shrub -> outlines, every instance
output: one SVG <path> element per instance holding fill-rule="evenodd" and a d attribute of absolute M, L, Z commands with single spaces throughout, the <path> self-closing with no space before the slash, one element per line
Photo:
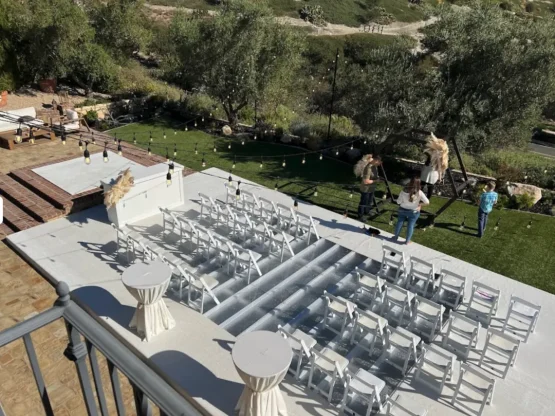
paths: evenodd
<path fill-rule="evenodd" d="M 531 208 L 534 204 L 534 198 L 531 194 L 527 193 L 522 193 L 524 194 L 513 196 L 515 207 L 519 210 L 523 210 L 521 209 L 527 210 Z"/>
<path fill-rule="evenodd" d="M 496 205 L 497 209 L 508 208 L 511 206 L 511 200 L 508 195 L 502 194 L 500 194 L 498 198 L 498 202 Z"/>
<path fill-rule="evenodd" d="M 310 126 L 306 121 L 300 120 L 293 120 L 290 125 L 289 130 L 292 134 L 298 136 L 302 138 L 309 138 L 310 136 L 310 130 L 311 132 Z"/>
<path fill-rule="evenodd" d="M 89 125 L 95 124 L 98 120 L 98 114 L 97 112 L 93 110 L 88 110 L 84 117 L 86 121 Z"/>
<path fill-rule="evenodd" d="M 306 21 L 318 26 L 324 26 L 325 24 L 324 11 L 320 5 L 304 5 L 299 12 L 301 18 Z"/>
<path fill-rule="evenodd" d="M 0 75 L 0 92 L 3 91 L 10 91 L 14 90 L 16 86 L 15 81 L 11 73 L 6 72 L 1 74 Z"/>

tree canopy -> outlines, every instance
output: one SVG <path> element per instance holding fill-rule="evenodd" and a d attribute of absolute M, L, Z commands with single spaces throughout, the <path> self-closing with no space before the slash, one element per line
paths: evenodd
<path fill-rule="evenodd" d="M 266 93 L 277 86 L 283 89 L 287 88 L 300 62 L 300 53 L 303 46 L 302 36 L 290 27 L 276 22 L 269 8 L 265 3 L 238 0 L 225 3 L 220 12 L 211 18 L 190 17 L 180 13 L 174 20 L 171 28 L 171 42 L 174 47 L 169 58 L 167 72 L 172 80 L 176 82 L 185 89 L 194 89 L 203 90 L 220 101 L 231 123 L 236 122 L 238 112 L 248 104 L 253 104 L 255 100 L 262 101 Z"/>

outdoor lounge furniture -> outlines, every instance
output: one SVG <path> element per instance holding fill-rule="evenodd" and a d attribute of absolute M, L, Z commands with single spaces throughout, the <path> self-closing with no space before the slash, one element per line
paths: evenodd
<path fill-rule="evenodd" d="M 0 147 L 6 148 L 12 151 L 16 144 L 16 132 L 19 127 L 22 131 L 21 141 L 26 141 L 30 139 L 30 131 L 33 130 L 33 137 L 36 139 L 41 137 L 45 137 L 51 140 L 55 140 L 55 134 L 48 129 L 42 128 L 47 124 L 43 121 L 36 118 L 36 111 L 34 107 L 21 108 L 23 109 L 7 111 L 0 111 Z"/>
<path fill-rule="evenodd" d="M 413 256 L 409 257 L 410 268 L 407 279 L 407 289 L 426 298 L 429 292 L 433 293 L 435 281 L 435 270 L 433 264 L 417 258 Z"/>
<path fill-rule="evenodd" d="M 388 284 L 385 289 L 384 301 L 382 305 L 381 314 L 387 318 L 391 323 L 391 316 L 398 321 L 398 325 L 402 326 L 405 319 L 405 315 L 408 315 L 407 319 L 410 323 L 412 319 L 412 302 L 415 296 L 413 293 L 396 285 Z M 394 314 L 397 308 L 400 310 L 397 318 Z"/>
<path fill-rule="evenodd" d="M 316 340 L 307 334 L 297 328 L 291 333 L 287 331 L 280 325 L 278 325 L 278 330 L 283 337 L 287 339 L 293 352 L 294 357 L 297 356 L 297 364 L 294 370 L 290 368 L 289 371 L 293 374 L 296 379 L 298 379 L 301 373 L 301 368 L 304 356 L 309 360 L 311 356 L 311 349 L 317 344 Z"/>
<path fill-rule="evenodd" d="M 441 331 L 442 325 L 442 320 L 445 309 L 443 305 L 440 305 L 423 297 L 417 295 L 414 301 L 414 306 L 411 321 L 408 328 L 413 332 L 417 332 L 426 337 L 430 341 L 434 338 L 437 332 Z"/>
<path fill-rule="evenodd" d="M 518 351 L 520 345 L 520 341 L 507 334 L 489 327 L 487 334 L 486 341 L 480 358 L 479 365 L 482 368 L 484 364 L 484 359 L 494 359 L 487 354 L 492 352 L 497 356 L 499 356 L 506 360 L 504 368 L 502 371 L 502 377 L 505 378 L 510 368 L 515 364 Z"/>
<path fill-rule="evenodd" d="M 459 399 L 459 395 L 461 395 L 461 389 L 463 386 L 481 397 L 480 406 L 476 413 L 477 416 L 481 416 L 482 413 L 486 404 L 491 404 L 493 400 L 495 380 L 485 374 L 477 368 L 468 364 L 462 363 L 458 383 L 451 401 L 452 405 L 458 403 L 468 410 L 470 410 L 466 399 L 463 404 Z"/>
<path fill-rule="evenodd" d="M 385 361 L 400 370 L 404 376 L 407 370 L 409 362 L 412 356 L 416 361 L 417 357 L 417 353 L 416 349 L 421 340 L 420 337 L 402 328 L 398 327 L 389 329 L 388 327 L 387 332 L 388 347 L 385 356 Z M 402 364 L 400 364 L 395 360 L 400 357 L 401 358 Z M 398 350 L 396 354 L 394 350 Z"/>
<path fill-rule="evenodd" d="M 378 300 L 381 306 L 384 302 L 385 290 L 385 281 L 380 277 L 365 271 L 356 267 L 355 270 L 358 289 L 357 288 L 356 298 L 357 302 L 369 308 Z M 367 294 L 371 299 L 371 303 L 363 302 L 361 298 Z"/>
<path fill-rule="evenodd" d="M 427 416 L 427 410 L 415 409 L 413 404 L 407 402 L 404 397 L 398 394 L 393 399 L 388 396 L 386 398 L 386 416 Z"/>
<path fill-rule="evenodd" d="M 357 306 L 342 297 L 336 297 L 324 291 L 325 306 L 324 313 L 324 318 L 322 323 L 324 328 L 327 328 L 341 336 L 350 320 L 354 319 L 354 313 Z M 337 329 L 333 324 L 336 319 L 340 322 L 340 329 Z"/>
<path fill-rule="evenodd" d="M 378 274 L 377 275 L 390 282 L 398 285 L 404 287 L 407 276 L 406 258 L 403 252 L 389 246 L 383 244 L 382 251 L 382 260 Z"/>
<path fill-rule="evenodd" d="M 446 381 L 452 381 L 453 371 L 456 359 L 455 355 L 433 344 L 423 346 L 420 358 L 418 359 L 417 366 L 417 370 L 415 373 L 415 380 L 419 380 L 441 395 Z M 439 380 L 439 386 L 434 382 L 429 379 Z"/>
<path fill-rule="evenodd" d="M 526 343 L 530 334 L 534 332 L 539 316 L 541 310 L 540 306 L 527 301 L 519 297 L 512 295 L 511 298 L 507 315 L 502 329 L 503 333 L 508 331 L 521 337 L 523 332 L 525 333 L 523 341 Z M 512 322 L 516 321 L 518 326 L 515 326 Z"/>
<path fill-rule="evenodd" d="M 436 302 L 440 303 L 453 309 L 457 309 L 464 296 L 464 293 L 466 285 L 466 279 L 465 277 L 452 272 L 448 270 L 443 269 L 440 274 L 438 288 L 432 299 Z"/>
<path fill-rule="evenodd" d="M 500 295 L 500 291 L 496 289 L 479 282 L 473 282 L 471 295 L 469 304 L 465 314 L 472 318 L 480 321 L 484 324 L 489 325 L 492 319 L 495 315 L 497 311 Z"/>
<path fill-rule="evenodd" d="M 380 413 L 384 410 L 380 395 L 385 386 L 385 382 L 369 372 L 363 369 L 358 369 L 355 374 L 347 370 L 344 385 L 345 389 L 343 399 L 341 403 L 341 408 L 344 414 L 346 411 L 358 416 L 370 416 L 374 403 L 378 405 Z M 362 413 L 357 412 L 358 406 L 353 405 L 358 401 L 361 401 L 368 405 L 366 407 L 366 412 Z"/>
<path fill-rule="evenodd" d="M 338 353 L 328 348 L 324 348 L 319 352 L 315 348 L 311 348 L 311 364 L 308 382 L 308 389 L 315 388 L 320 392 L 326 396 L 328 401 L 331 402 L 333 390 L 335 386 L 337 379 L 343 380 L 345 376 L 345 371 L 349 364 L 349 360 Z M 313 384 L 314 375 L 317 371 L 324 374 L 326 378 L 330 377 L 329 384 L 329 389 L 324 390 L 317 386 L 319 385 Z"/>
<path fill-rule="evenodd" d="M 364 311 L 360 309 L 356 309 L 354 313 L 354 321 L 350 341 L 351 344 L 357 343 L 358 346 L 366 350 L 372 355 L 378 338 L 379 338 L 383 348 L 387 345 L 386 333 L 388 322 L 386 319 L 370 311 Z M 357 341 L 357 335 L 360 331 L 362 335 L 361 339 Z M 366 342 L 368 336 L 371 336 L 371 340 L 368 346 Z"/>
<path fill-rule="evenodd" d="M 477 344 L 479 331 L 481 326 L 480 323 L 455 312 L 451 312 L 446 332 L 443 337 L 442 343 L 442 347 L 450 350 L 456 353 L 464 360 L 468 359 L 469 354 L 472 348 L 476 347 Z"/>

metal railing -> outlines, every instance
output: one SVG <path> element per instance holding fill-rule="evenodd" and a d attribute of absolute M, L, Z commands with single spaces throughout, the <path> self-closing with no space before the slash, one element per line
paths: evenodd
<path fill-rule="evenodd" d="M 118 416 L 126 415 L 118 371 L 127 377 L 132 387 L 134 398 L 136 414 L 142 416 L 152 416 L 151 402 L 160 409 L 160 416 L 199 416 L 209 414 L 189 396 L 176 390 L 150 366 L 147 364 L 109 330 L 71 299 L 68 285 L 61 281 L 56 288 L 58 298 L 53 307 L 0 333 L 0 348 L 10 343 L 22 338 L 46 416 L 54 415 L 53 410 L 31 337 L 31 333 L 59 319 L 64 319 L 68 335 L 68 344 L 64 352 L 65 357 L 74 362 L 78 376 L 88 416 L 109 415 L 97 357 L 97 351 L 106 357 L 113 396 Z M 88 355 L 96 397 L 94 393 L 86 361 Z M 0 404 L 0 416 L 5 415 Z"/>

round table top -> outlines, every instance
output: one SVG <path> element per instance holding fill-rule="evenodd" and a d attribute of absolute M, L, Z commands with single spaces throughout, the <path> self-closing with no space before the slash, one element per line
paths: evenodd
<path fill-rule="evenodd" d="M 254 331 L 241 335 L 237 340 L 232 351 L 232 358 L 237 368 L 248 375 L 256 377 L 271 377 L 279 374 L 288 369 L 292 359 L 292 350 L 289 344 L 282 336 L 277 333 L 266 331 Z"/>
<path fill-rule="evenodd" d="M 131 287 L 137 289 L 146 289 L 158 286 L 162 284 L 171 278 L 172 272 L 168 265 L 160 261 L 154 261 L 147 263 L 136 263 L 124 270 L 122 277 L 122 281 L 125 286 Z"/>

